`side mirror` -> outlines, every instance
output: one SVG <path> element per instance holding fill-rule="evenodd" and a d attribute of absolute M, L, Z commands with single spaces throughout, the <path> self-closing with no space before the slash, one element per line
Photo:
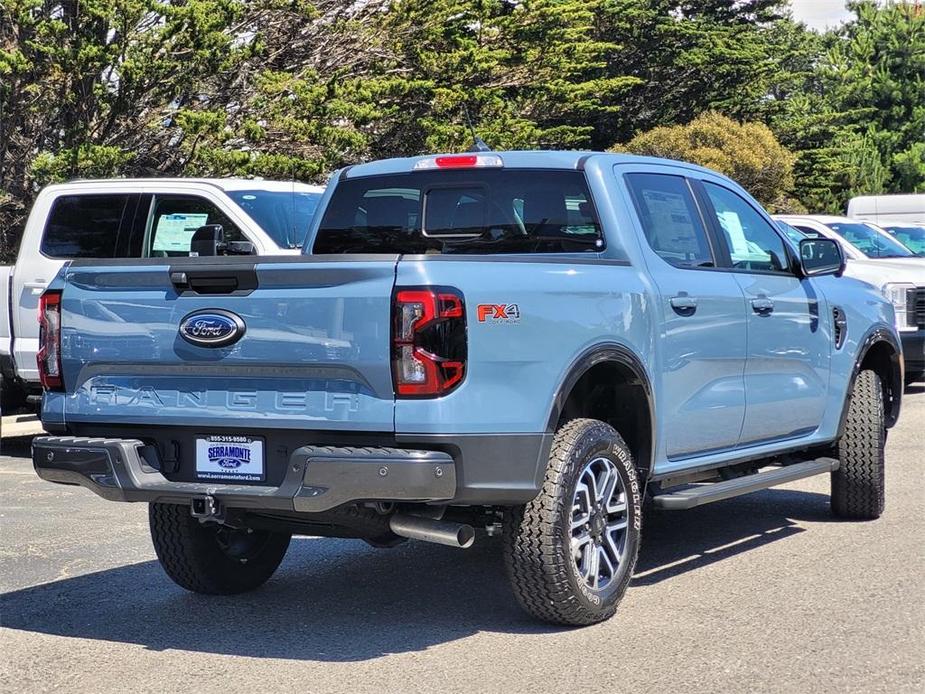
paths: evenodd
<path fill-rule="evenodd" d="M 840 246 L 836 241 L 826 238 L 805 238 L 799 242 L 801 269 L 805 277 L 817 276 L 830 274 L 840 276 L 844 271 L 846 262 Z"/>
<path fill-rule="evenodd" d="M 224 234 L 222 225 L 218 224 L 209 224 L 199 227 L 193 234 L 190 245 L 190 256 L 217 256 L 224 246 Z"/>

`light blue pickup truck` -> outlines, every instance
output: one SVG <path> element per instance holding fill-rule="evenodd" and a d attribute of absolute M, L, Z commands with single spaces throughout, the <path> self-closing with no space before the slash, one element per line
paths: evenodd
<path fill-rule="evenodd" d="M 500 534 L 514 593 L 529 613 L 554 623 L 581 625 L 612 616 L 633 574 L 645 512 L 685 509 L 818 474 L 832 474 L 832 512 L 844 518 L 876 519 L 884 508 L 884 440 L 899 414 L 904 365 L 891 304 L 873 288 L 844 276 L 841 249 L 830 239 L 787 240 L 758 204 L 734 182 L 708 170 L 679 162 L 600 153 L 546 152 L 478 152 L 382 161 L 345 168 L 332 176 L 300 257 L 212 257 L 221 235 L 210 230 L 197 258 L 78 260 L 66 266 L 42 298 L 40 370 L 45 389 L 41 419 L 52 436 L 34 439 L 33 465 L 44 480 L 85 486 L 108 500 L 148 502 L 154 547 L 167 574 L 182 587 L 201 593 L 237 593 L 258 587 L 275 572 L 293 534 L 354 537 L 385 548 L 409 537 L 467 548 L 480 534 Z"/>

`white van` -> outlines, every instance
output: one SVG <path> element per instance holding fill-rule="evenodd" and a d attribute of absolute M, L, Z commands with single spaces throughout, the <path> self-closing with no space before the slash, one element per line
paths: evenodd
<path fill-rule="evenodd" d="M 882 226 L 889 223 L 903 223 L 915 226 L 925 225 L 925 193 L 919 194 L 903 194 L 868 196 L 860 196 L 851 199 L 848 204 L 847 213 L 848 217 L 872 222 Z"/>

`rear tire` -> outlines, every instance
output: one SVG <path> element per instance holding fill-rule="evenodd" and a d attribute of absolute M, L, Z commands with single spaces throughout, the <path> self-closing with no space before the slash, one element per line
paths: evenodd
<path fill-rule="evenodd" d="M 858 375 L 853 386 L 844 433 L 838 444 L 839 468 L 831 474 L 831 507 L 834 515 L 848 519 L 870 520 L 878 518 L 884 510 L 885 500 L 884 450 L 885 440 L 884 408 L 882 386 L 879 376 L 873 370 L 863 370 Z"/>
<path fill-rule="evenodd" d="M 27 398 L 27 394 L 24 388 L 18 383 L 3 376 L 0 380 L 0 413 L 5 414 L 11 414 L 23 408 L 26 403 Z"/>
<path fill-rule="evenodd" d="M 196 593 L 223 595 L 241 593 L 255 589 L 267 581 L 279 566 L 290 544 L 291 534 L 259 530 L 236 530 L 214 523 L 203 524 L 191 515 L 189 506 L 153 503 L 149 507 L 149 522 L 152 540 L 158 558 L 167 575 L 181 587 Z"/>
<path fill-rule="evenodd" d="M 575 419 L 562 426 L 555 436 L 543 486 L 537 497 L 527 504 L 506 509 L 504 521 L 504 554 L 509 577 L 517 600 L 526 611 L 543 621 L 566 625 L 587 625 L 606 620 L 614 614 L 632 576 L 639 548 L 641 524 L 641 492 L 631 454 L 621 436 L 606 423 L 591 419 Z"/>

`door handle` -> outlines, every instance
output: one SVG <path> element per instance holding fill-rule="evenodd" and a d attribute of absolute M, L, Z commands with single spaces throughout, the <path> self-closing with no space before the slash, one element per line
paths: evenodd
<path fill-rule="evenodd" d="M 774 309 L 774 305 L 773 301 L 767 298 L 758 298 L 750 300 L 753 309 L 758 315 L 765 316 L 770 315 Z"/>
<path fill-rule="evenodd" d="M 30 290 L 32 295 L 42 294 L 47 287 L 47 283 L 43 280 L 38 280 L 34 282 L 24 282 L 23 287 Z"/>
<path fill-rule="evenodd" d="M 680 296 L 671 297 L 669 302 L 674 311 L 679 315 L 685 317 L 691 316 L 696 312 L 697 304 L 696 298 L 685 295 L 678 295 Z"/>

